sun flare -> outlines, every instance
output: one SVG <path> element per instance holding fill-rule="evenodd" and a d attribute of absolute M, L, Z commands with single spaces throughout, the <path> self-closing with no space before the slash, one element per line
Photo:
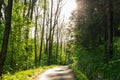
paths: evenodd
<path fill-rule="evenodd" d="M 62 9 L 61 14 L 61 16 L 64 16 L 65 20 L 68 21 L 70 16 L 71 16 L 72 11 L 75 10 L 76 6 L 76 1 L 74 0 L 64 0 L 65 4 Z"/>

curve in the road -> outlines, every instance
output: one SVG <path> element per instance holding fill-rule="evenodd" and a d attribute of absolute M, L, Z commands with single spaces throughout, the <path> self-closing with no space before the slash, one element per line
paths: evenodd
<path fill-rule="evenodd" d="M 76 80 L 71 70 L 71 68 L 70 70 L 68 66 L 59 66 L 54 68 L 53 68 L 46 71 L 40 75 L 38 75 L 37 80 Z"/>

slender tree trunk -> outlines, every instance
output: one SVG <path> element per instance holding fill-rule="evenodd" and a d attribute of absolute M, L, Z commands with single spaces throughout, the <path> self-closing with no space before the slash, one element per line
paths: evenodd
<path fill-rule="evenodd" d="M 29 42 L 28 38 L 29 40 L 29 26 L 26 26 L 25 33 L 26 31 L 25 35 L 25 39 L 26 49 L 25 47 L 26 50 L 26 55 L 27 55 L 26 57 L 25 55 L 27 61 L 26 68 L 30 67 L 28 65 L 29 59 L 29 55 L 28 56 L 27 53 L 28 55 L 29 53 L 28 40 Z M 32 2 L 33 1 L 29 0 L 29 6 L 28 11 L 26 16 L 27 20 L 27 25 L 31 24 L 31 20 L 30 22 L 29 19 L 32 20 L 31 13 L 30 14 L 31 8 L 31 4 Z"/>
<path fill-rule="evenodd" d="M 65 63 L 64 64 L 68 63 L 67 62 L 67 58 L 66 51 L 66 42 L 64 40 L 64 47 L 65 59 Z"/>
<path fill-rule="evenodd" d="M 61 33 L 60 40 L 60 64 L 62 64 L 62 47 L 63 45 L 62 42 L 63 44 L 62 39 L 62 35 Z"/>
<path fill-rule="evenodd" d="M 51 63 L 52 50 L 52 35 L 51 37 L 52 33 L 52 23 L 53 11 L 53 0 L 51 0 L 51 12 L 50 23 L 50 27 L 49 40 L 49 48 L 48 61 L 48 65 L 52 64 Z"/>
<path fill-rule="evenodd" d="M 55 30 L 53 28 L 52 35 L 51 46 L 51 50 L 53 47 L 53 46 L 54 34 Z M 51 51 L 52 54 L 52 50 Z"/>
<path fill-rule="evenodd" d="M 41 40 L 40 47 L 40 52 L 39 59 L 39 63 L 41 63 L 42 50 L 43 43 L 44 37 L 44 30 L 45 24 L 46 12 L 46 0 L 44 0 L 44 15 L 43 19 L 42 32 Z"/>
<path fill-rule="evenodd" d="M 37 22 L 38 18 L 38 9 L 37 7 L 37 12 L 35 18 L 35 27 L 34 40 L 34 45 L 35 49 L 34 47 L 35 56 L 34 61 L 35 61 L 35 65 L 37 65 L 37 29 L 38 25 L 37 27 L 38 21 Z"/>
<path fill-rule="evenodd" d="M 108 31 L 107 27 L 105 27 L 104 34 L 104 61 L 106 64 L 107 60 L 107 43 L 108 39 L 107 41 L 108 35 Z"/>
<path fill-rule="evenodd" d="M 48 30 L 49 32 L 49 12 L 50 11 L 46 12 L 46 16 L 47 14 L 46 19 L 46 37 L 45 35 L 46 41 L 45 39 L 46 43 L 45 41 L 46 44 L 45 49 L 45 54 L 48 55 L 48 48 L 49 44 L 48 46 L 49 42 L 48 35 L 49 37 L 48 32 L 49 34 Z M 49 4 L 45 4 L 48 5 L 49 7 Z"/>
<path fill-rule="evenodd" d="M 26 48 L 25 46 L 26 53 L 25 58 L 26 56 L 26 62 L 27 60 L 26 67 L 27 69 L 28 67 L 29 55 L 27 55 L 29 53 L 28 40 L 29 42 L 28 38 L 29 40 L 29 29 L 27 25 L 26 29 L 26 33 L 25 36 L 26 34 L 25 39 Z"/>
<path fill-rule="evenodd" d="M 2 7 L 2 0 L 0 0 L 0 22 L 1 24 L 2 13 L 1 11 Z"/>
<path fill-rule="evenodd" d="M 45 54 L 48 54 L 48 44 L 47 33 L 46 35 L 46 39 L 45 50 Z"/>
<path fill-rule="evenodd" d="M 30 17 L 32 21 L 33 15 L 34 6 L 37 0 L 32 0 L 31 6 L 31 10 Z"/>
<path fill-rule="evenodd" d="M 107 52 L 107 57 L 108 59 L 112 58 L 113 54 L 113 0 L 107 0 L 109 1 L 108 4 L 108 39 Z"/>
<path fill-rule="evenodd" d="M 58 24 L 57 26 L 57 39 L 56 52 L 56 63 L 57 65 L 57 61 L 59 52 L 59 39 L 58 28 Z"/>
<path fill-rule="evenodd" d="M 10 31 L 11 29 L 11 22 L 12 8 L 13 0 L 8 0 L 8 5 L 6 9 L 6 13 L 5 20 L 6 20 L 5 27 L 3 40 L 2 47 L 0 55 L 0 76 L 2 76 L 2 73 L 4 64 L 6 57 L 8 44 Z"/>
<path fill-rule="evenodd" d="M 23 15 L 23 19 L 25 17 L 26 7 L 27 3 L 26 0 L 24 0 L 24 4 Z"/>

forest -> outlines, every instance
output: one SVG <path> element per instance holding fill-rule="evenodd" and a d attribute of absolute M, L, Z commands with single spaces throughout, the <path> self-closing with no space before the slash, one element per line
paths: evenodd
<path fill-rule="evenodd" d="M 0 79 L 7 80 L 22 80 L 20 79 L 4 79 L 4 75 L 12 74 L 16 73 L 20 71 L 25 71 L 31 69 L 35 69 L 39 67 L 45 67 L 45 66 L 49 67 L 55 65 L 68 65 L 73 71 L 78 80 L 120 80 L 120 23 L 120 0 L 4 0 L 0 0 L 0 75 Z M 66 20 L 65 16 L 60 14 L 64 11 L 62 11 L 67 2 L 71 2 L 73 1 L 76 3 L 76 7 L 72 11 L 69 16 L 69 20 Z M 67 13 L 67 8 L 69 9 L 73 5 L 68 5 L 70 6 L 65 9 L 64 13 Z M 42 68 L 45 69 L 47 68 Z"/>

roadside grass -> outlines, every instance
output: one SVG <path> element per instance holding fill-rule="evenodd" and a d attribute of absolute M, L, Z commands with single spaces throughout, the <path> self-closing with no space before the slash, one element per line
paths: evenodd
<path fill-rule="evenodd" d="M 54 65 L 50 66 L 46 66 L 33 69 L 26 70 L 24 71 L 20 71 L 13 74 L 7 73 L 9 74 L 4 74 L 2 78 L 2 80 L 33 80 L 33 76 L 34 77 L 39 74 L 50 68 L 52 68 L 56 66 Z"/>
<path fill-rule="evenodd" d="M 76 80 L 88 80 L 88 79 L 85 74 L 83 74 L 80 70 L 73 66 L 70 66 L 70 67 L 72 70 L 76 78 Z"/>

